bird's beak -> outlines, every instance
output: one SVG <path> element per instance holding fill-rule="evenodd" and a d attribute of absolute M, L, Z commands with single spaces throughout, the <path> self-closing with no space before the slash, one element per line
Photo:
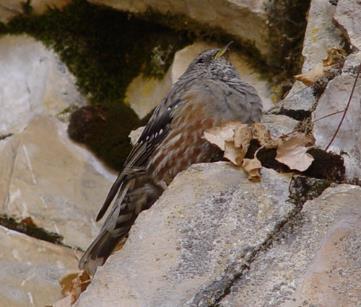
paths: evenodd
<path fill-rule="evenodd" d="M 230 46 L 233 42 L 234 41 L 230 41 L 225 47 L 221 49 L 215 54 L 214 59 L 217 59 L 221 57 L 228 51 Z"/>

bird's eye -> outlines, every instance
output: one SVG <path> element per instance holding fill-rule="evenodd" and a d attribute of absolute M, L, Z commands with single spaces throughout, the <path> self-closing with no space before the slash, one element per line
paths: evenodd
<path fill-rule="evenodd" d="M 197 63 L 204 63 L 205 61 L 205 59 L 203 58 L 201 58 L 197 60 Z"/>

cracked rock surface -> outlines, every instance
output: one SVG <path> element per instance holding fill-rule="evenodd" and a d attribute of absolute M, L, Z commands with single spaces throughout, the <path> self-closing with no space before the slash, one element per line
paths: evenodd
<path fill-rule="evenodd" d="M 0 155 L 4 158 L 0 159 L 0 169 L 2 173 L 0 180 L 0 213 L 13 217 L 18 220 L 31 217 L 36 225 L 50 232 L 56 233 L 64 238 L 63 243 L 70 246 L 84 249 L 97 233 L 99 226 L 95 224 L 94 220 L 98 207 L 112 182 L 113 178 L 91 154 L 71 141 L 66 134 L 66 125 L 49 116 L 37 116 L 31 122 L 27 128 L 21 133 L 8 138 L 0 143 Z"/>
<path fill-rule="evenodd" d="M 225 162 L 195 165 L 175 178 L 171 185 L 152 208 L 140 214 L 122 251 L 111 256 L 106 266 L 99 269 L 91 285 L 81 296 L 77 306 L 179 306 L 198 303 L 207 298 L 208 289 L 214 287 L 222 294 L 235 279 L 237 274 L 277 229 L 295 209 L 294 205 L 288 201 L 288 191 L 289 177 L 267 169 L 262 170 L 262 180 L 259 184 L 249 182 L 246 175 Z"/>
<path fill-rule="evenodd" d="M 356 85 L 350 105 L 338 133 L 329 149 L 334 152 L 340 154 L 344 153 L 343 156 L 346 166 L 346 177 L 350 179 L 361 177 L 361 136 L 360 132 L 361 122 L 361 108 L 360 104 L 361 92 L 361 80 L 359 79 Z M 355 81 L 357 67 L 361 64 L 361 54 L 357 53 L 350 56 L 345 62 L 342 74 L 336 77 L 329 82 L 324 92 L 318 102 L 317 107 L 313 114 L 314 119 L 320 118 L 329 114 L 344 110 L 349 99 L 352 88 Z M 316 140 L 316 145 L 324 149 L 330 141 L 344 113 L 339 113 L 331 116 L 325 120 L 320 120 L 314 123 L 314 133 Z"/>
<path fill-rule="evenodd" d="M 361 239 L 359 235 L 361 230 L 361 208 L 360 204 L 361 188 L 350 185 L 341 185 L 327 189 L 317 198 L 305 203 L 301 212 L 290 220 L 280 235 L 276 237 L 271 248 L 260 253 L 255 261 L 251 264 L 248 272 L 240 277 L 238 281 L 234 284 L 230 292 L 222 301 L 220 306 L 309 306 L 359 306 L 361 299 Z"/>
<path fill-rule="evenodd" d="M 61 289 L 59 283 L 59 279 L 66 274 L 76 271 L 79 254 L 73 250 L 29 237 L 29 236 L 12 231 L 0 226 L 0 240 L 1 244 L 0 259 L 0 276 L 1 280 L 0 287 L 0 305 L 16 307 L 19 306 L 46 306 L 50 305 L 57 299 L 61 298 Z"/>

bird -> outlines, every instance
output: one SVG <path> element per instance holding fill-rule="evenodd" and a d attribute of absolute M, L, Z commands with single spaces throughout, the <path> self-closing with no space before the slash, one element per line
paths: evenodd
<path fill-rule="evenodd" d="M 125 238 L 140 212 L 151 207 L 178 173 L 186 169 L 192 164 L 220 160 L 221 152 L 216 147 L 205 140 L 203 134 L 205 130 L 220 126 L 230 121 L 239 121 L 243 123 L 251 123 L 260 121 L 262 114 L 262 102 L 254 87 L 241 80 L 240 76 L 234 67 L 228 60 L 226 56 L 230 43 L 223 48 L 214 48 L 203 51 L 192 61 L 184 73 L 172 87 L 167 95 L 154 110 L 146 126 L 125 161 L 122 170 L 113 184 L 95 220 L 100 220 L 113 202 L 112 206 L 98 235 L 85 252 L 79 262 L 79 268 L 86 271 L 91 275 L 95 274 L 98 266 L 103 265 L 120 241 Z"/>

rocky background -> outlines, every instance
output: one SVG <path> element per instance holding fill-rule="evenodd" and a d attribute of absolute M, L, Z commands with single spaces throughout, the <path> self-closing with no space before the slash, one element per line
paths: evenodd
<path fill-rule="evenodd" d="M 305 172 L 293 171 L 275 161 L 275 151 L 260 151 L 262 166 L 260 182 L 250 182 L 244 172 L 225 162 L 195 165 L 177 176 L 156 204 L 139 216 L 124 247 L 110 257 L 75 303 L 81 306 L 361 306 L 361 133 L 361 80 L 355 83 L 361 62 L 361 3 L 356 0 L 249 1 L 147 0 L 138 1 L 94 0 L 0 0 L 0 277 L 0 306 L 70 306 L 86 286 L 68 290 L 65 282 L 78 274 L 77 263 L 81 253 L 95 236 L 100 226 L 93 220 L 130 148 L 128 133 L 146 122 L 150 113 L 196 55 L 204 49 L 234 41 L 230 58 L 244 80 L 255 86 L 264 103 L 264 124 L 276 138 L 296 131 L 313 134 L 316 144 L 307 151 L 315 160 Z"/>

